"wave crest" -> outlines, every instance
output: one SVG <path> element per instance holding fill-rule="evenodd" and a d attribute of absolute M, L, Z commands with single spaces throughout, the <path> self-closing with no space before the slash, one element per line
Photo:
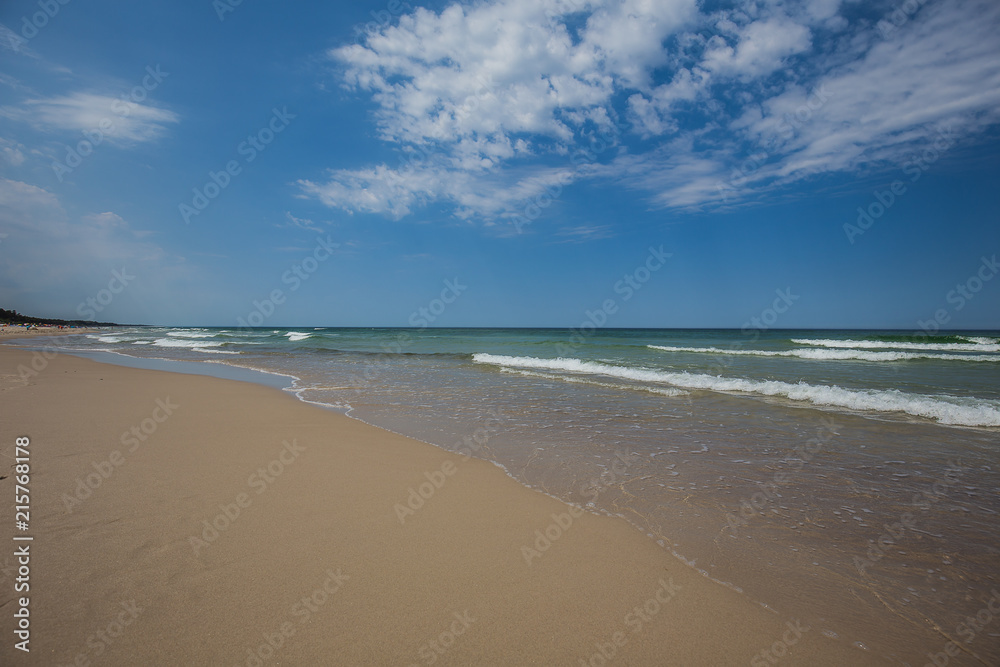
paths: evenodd
<path fill-rule="evenodd" d="M 835 386 L 813 385 L 803 382 L 794 383 L 772 380 L 755 380 L 679 372 L 671 372 L 621 366 L 572 358 L 547 359 L 478 353 L 473 355 L 474 362 L 504 367 L 546 369 L 588 374 L 597 374 L 646 382 L 663 383 L 687 389 L 698 389 L 728 393 L 733 392 L 785 398 L 817 405 L 884 413 L 900 412 L 937 421 L 942 424 L 968 426 L 1000 426 L 1000 401 L 942 395 L 909 394 L 896 390 L 854 390 Z"/>
<path fill-rule="evenodd" d="M 1000 352 L 1000 344 L 993 342 L 985 342 L 991 339 L 982 338 L 984 342 L 966 343 L 933 343 L 899 342 L 864 340 L 807 339 L 791 339 L 791 343 L 832 348 L 889 349 L 930 350 L 980 352 Z"/>
<path fill-rule="evenodd" d="M 698 347 L 664 346 L 649 344 L 648 348 L 669 352 L 682 352 L 770 357 L 791 357 L 818 360 L 857 360 L 879 362 L 925 359 L 936 360 L 984 362 L 1000 362 L 1000 355 L 973 355 L 939 354 L 927 352 L 875 351 L 848 349 L 838 349 L 812 348 L 781 351 L 759 350 L 725 349 L 713 347 Z"/>

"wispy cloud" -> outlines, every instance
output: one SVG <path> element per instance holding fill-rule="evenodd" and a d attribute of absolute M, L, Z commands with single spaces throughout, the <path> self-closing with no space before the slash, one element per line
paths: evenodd
<path fill-rule="evenodd" d="M 27 40 L 10 29 L 5 25 L 0 22 L 0 50 L 12 53 L 15 53 L 33 58 L 38 58 L 37 54 L 27 46 Z"/>
<path fill-rule="evenodd" d="M 123 145 L 152 141 L 163 135 L 168 125 L 179 122 L 179 116 L 174 112 L 120 98 L 97 94 L 77 92 L 69 95 L 38 99 L 29 99 L 18 105 L 0 107 L 0 116 L 30 124 L 38 129 L 46 131 L 76 132 L 101 130 L 109 141 Z"/>
<path fill-rule="evenodd" d="M 302 191 L 334 208 L 402 218 L 431 203 L 446 203 L 461 218 L 499 219 L 555 176 L 563 185 L 584 179 L 636 188 L 656 207 L 697 208 L 736 201 L 823 174 L 852 171 L 899 159 L 932 137 L 942 124 L 950 124 L 963 137 L 972 137 L 1000 120 L 1000 5 L 990 0 L 942 0 L 922 6 L 902 27 L 885 35 L 875 25 L 894 5 L 881 3 L 843 13 L 840 0 L 742 2 L 727 10 L 702 13 L 693 0 L 648 3 L 637 0 L 498 0 L 469 6 L 453 5 L 438 13 L 420 8 L 369 37 L 365 43 L 337 48 L 329 54 L 343 68 L 346 87 L 372 96 L 380 139 L 400 149 L 402 165 L 375 164 L 330 171 L 320 180 L 301 180 Z M 613 132 L 623 148 L 581 168 L 570 156 L 598 131 Z"/>
<path fill-rule="evenodd" d="M 118 214 L 108 211 L 74 218 L 69 215 L 56 195 L 44 189 L 19 181 L 0 178 L 0 232 L 6 235 L 2 248 L 3 260 L 0 264 L 0 298 L 16 295 L 23 298 L 57 289 L 67 301 L 61 305 L 70 313 L 76 305 L 74 298 L 86 296 L 87 292 L 107 282 L 109 270 L 125 265 L 144 276 L 157 275 L 156 281 L 137 281 L 134 295 L 146 294 L 151 299 L 162 298 L 172 290 L 188 288 L 194 281 L 194 274 L 181 257 L 171 255 L 158 245 L 150 241 L 148 232 L 137 230 Z M 67 285 L 79 286 L 79 294 L 66 289 Z"/>
<path fill-rule="evenodd" d="M 610 225 L 584 225 L 573 227 L 562 227 L 553 234 L 554 239 L 559 243 L 582 243 L 615 237 L 614 228 Z"/>
<path fill-rule="evenodd" d="M 4 162 L 13 167 L 18 167 L 25 161 L 24 150 L 24 146 L 18 142 L 0 137 L 0 153 Z"/>
<path fill-rule="evenodd" d="M 285 215 L 284 222 L 277 226 L 281 227 L 303 229 L 317 233 L 321 233 L 323 231 L 321 227 L 309 219 L 295 217 L 291 212 L 286 212 Z"/>

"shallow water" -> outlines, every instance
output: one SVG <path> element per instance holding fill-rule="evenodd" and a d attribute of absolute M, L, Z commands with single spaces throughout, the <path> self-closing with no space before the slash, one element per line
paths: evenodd
<path fill-rule="evenodd" d="M 211 361 L 297 376 L 294 388 L 301 398 L 339 407 L 367 422 L 498 463 L 521 482 L 572 503 L 625 518 L 671 552 L 714 579 L 734 587 L 785 618 L 796 618 L 832 642 L 845 642 L 891 663 L 922 665 L 954 638 L 964 651 L 948 664 L 1000 664 L 1000 620 L 969 622 L 1000 588 L 998 452 L 1000 448 L 1000 337 L 994 332 L 960 332 L 932 338 L 899 332 L 780 332 L 609 330 L 589 334 L 554 330 L 277 329 L 265 330 L 138 328 L 56 342 L 65 348 L 108 350 L 135 356 Z"/>

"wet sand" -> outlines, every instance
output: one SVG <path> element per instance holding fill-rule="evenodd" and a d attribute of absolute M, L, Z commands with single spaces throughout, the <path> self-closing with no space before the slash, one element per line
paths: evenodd
<path fill-rule="evenodd" d="M 0 450 L 6 463 L 0 483 L 5 547 L 0 557 L 1 663 L 6 664 L 378 664 L 603 665 L 865 664 L 871 658 L 762 607 L 685 566 L 623 520 L 589 514 L 517 483 L 495 466 L 382 430 L 300 401 L 277 389 L 235 381 L 106 365 L 63 355 L 54 355 L 36 375 L 20 378 L 17 366 L 31 364 L 33 352 L 0 347 Z M 26 532 L 14 528 L 15 438 L 30 437 L 30 523 Z M 15 649 L 15 615 L 26 595 L 30 614 L 30 654 Z M 30 544 L 30 593 L 15 593 L 16 549 Z"/>

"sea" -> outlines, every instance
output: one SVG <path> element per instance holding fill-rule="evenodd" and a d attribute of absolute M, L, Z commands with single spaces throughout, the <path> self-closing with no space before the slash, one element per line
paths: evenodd
<path fill-rule="evenodd" d="M 199 363 L 205 369 L 245 368 L 276 375 L 289 393 L 370 424 L 496 464 L 519 483 L 591 511 L 628 521 L 680 563 L 746 596 L 784 620 L 800 622 L 823 641 L 848 643 L 867 659 L 892 664 L 1000 664 L 1000 358 L 1000 331 L 926 333 L 882 330 L 496 329 L 126 327 L 50 340 L 60 350 L 134 365 L 153 358 Z M 22 339 L 16 344 L 38 347 L 38 340 Z"/>

